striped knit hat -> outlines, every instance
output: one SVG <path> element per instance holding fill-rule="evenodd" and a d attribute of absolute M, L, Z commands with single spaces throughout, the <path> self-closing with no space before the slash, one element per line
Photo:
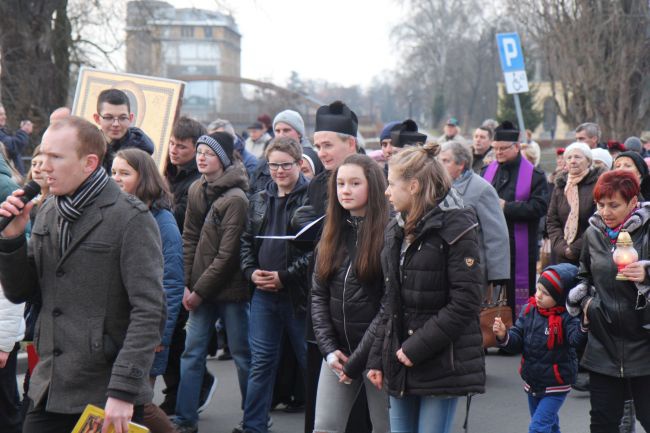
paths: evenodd
<path fill-rule="evenodd" d="M 222 164 L 224 170 L 233 164 L 234 141 L 233 136 L 226 132 L 218 131 L 220 132 L 215 132 L 209 135 L 202 135 L 197 141 L 197 145 L 204 144 L 211 148 L 219 158 Z"/>
<path fill-rule="evenodd" d="M 548 291 L 550 295 L 556 302 L 558 306 L 564 306 L 568 292 L 572 288 L 577 285 L 578 281 L 576 279 L 578 272 L 578 268 L 572 264 L 564 263 L 562 264 L 552 265 L 544 269 L 538 280 L 538 283 L 543 285 Z"/>

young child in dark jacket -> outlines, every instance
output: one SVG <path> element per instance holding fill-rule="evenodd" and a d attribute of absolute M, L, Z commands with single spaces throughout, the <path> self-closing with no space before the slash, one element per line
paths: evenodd
<path fill-rule="evenodd" d="M 508 330 L 498 316 L 492 327 L 500 347 L 511 353 L 522 353 L 520 372 L 528 398 L 531 417 L 529 432 L 560 432 L 558 413 L 576 377 L 578 365 L 575 349 L 585 344 L 587 336 L 587 330 L 578 317 L 573 317 L 568 314 L 564 305 L 568 291 L 577 284 L 576 276 L 579 270 L 576 266 L 565 263 L 547 267 L 540 276 L 536 286 L 535 296 L 530 298 L 513 327 Z"/>

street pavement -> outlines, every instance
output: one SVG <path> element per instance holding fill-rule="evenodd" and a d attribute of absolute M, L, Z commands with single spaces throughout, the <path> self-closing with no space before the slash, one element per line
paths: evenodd
<path fill-rule="evenodd" d="M 499 356 L 494 348 L 490 350 L 486 360 L 487 374 L 486 393 L 472 398 L 469 419 L 469 433 L 519 433 L 528 431 L 529 416 L 527 400 L 518 371 L 520 356 Z M 237 383 L 234 363 L 230 361 L 218 361 L 210 358 L 207 363 L 209 369 L 218 380 L 216 391 L 210 404 L 200 416 L 199 433 L 229 433 L 242 420 L 241 399 Z M 565 433 L 581 433 L 589 431 L 589 402 L 588 393 L 572 391 L 567 398 L 560 412 L 560 421 L 561 431 Z M 272 433 L 301 433 L 303 429 L 303 413 L 288 414 L 281 411 L 275 411 L 271 413 L 273 421 Z M 466 410 L 466 401 L 463 397 L 459 401 L 452 432 L 461 433 Z M 160 403 L 163 397 L 161 392 L 163 387 L 161 379 L 156 383 L 155 402 Z M 637 421 L 636 432 L 644 431 Z M 23 384 L 21 375 L 18 382 Z"/>
<path fill-rule="evenodd" d="M 469 432 L 484 433 L 519 433 L 528 431 L 529 416 L 527 400 L 518 371 L 520 356 L 502 356 L 497 354 L 495 349 L 491 349 L 486 359 L 487 373 L 486 393 L 472 398 L 469 419 Z M 235 368 L 232 361 L 208 360 L 208 368 L 220 380 L 211 404 L 201 415 L 199 426 L 199 433 L 230 433 L 235 425 L 240 422 L 242 415 L 240 408 L 240 395 L 236 382 Z M 565 433 L 580 433 L 589 431 L 589 402 L 588 393 L 572 391 L 567 398 L 560 412 L 560 421 L 561 431 Z M 287 414 L 281 411 L 275 411 L 271 413 L 273 421 L 272 433 L 299 433 L 303 431 L 303 413 Z M 465 398 L 459 400 L 452 433 L 463 432 L 462 426 L 466 410 Z M 157 402 L 162 400 L 159 383 L 156 394 Z M 636 432 L 643 432 L 641 426 L 637 423 Z"/>

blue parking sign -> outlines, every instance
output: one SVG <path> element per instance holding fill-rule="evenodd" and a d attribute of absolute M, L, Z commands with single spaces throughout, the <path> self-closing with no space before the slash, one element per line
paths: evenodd
<path fill-rule="evenodd" d="M 523 54 L 519 37 L 517 33 L 501 33 L 496 35 L 502 69 L 504 73 L 519 71 L 525 71 L 525 66 Z"/>

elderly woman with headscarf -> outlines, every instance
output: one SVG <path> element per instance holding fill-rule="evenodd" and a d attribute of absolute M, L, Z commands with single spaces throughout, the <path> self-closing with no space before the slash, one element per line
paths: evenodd
<path fill-rule="evenodd" d="M 588 145 L 580 142 L 575 142 L 566 148 L 564 155 L 566 166 L 566 171 L 559 174 L 555 181 L 555 187 L 551 199 L 547 216 L 547 230 L 551 243 L 551 260 L 552 264 L 561 263 L 571 263 L 577 265 L 579 260 L 582 244 L 582 235 L 589 226 L 588 221 L 595 211 L 595 205 L 593 199 L 593 190 L 602 169 L 592 166 L 592 152 Z"/>
<path fill-rule="evenodd" d="M 613 169 L 629 171 L 635 174 L 640 184 L 640 188 L 639 201 L 650 201 L 650 175 L 648 167 L 641 155 L 634 151 L 626 151 L 619 154 L 614 161 Z"/>

